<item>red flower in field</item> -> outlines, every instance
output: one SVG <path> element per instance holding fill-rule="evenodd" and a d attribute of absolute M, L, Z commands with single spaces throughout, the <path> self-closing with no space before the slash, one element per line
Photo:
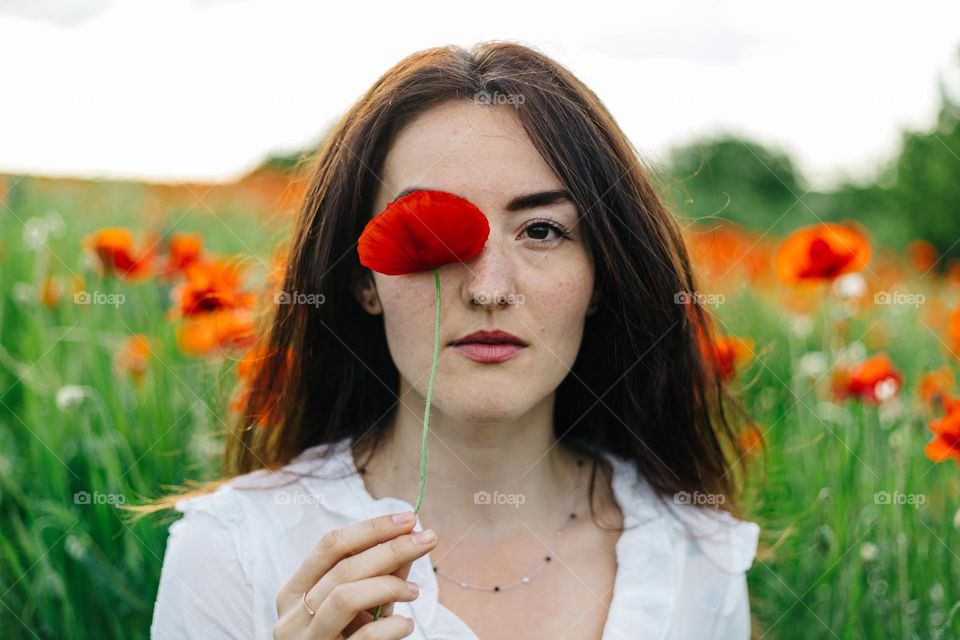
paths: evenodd
<path fill-rule="evenodd" d="M 933 244 L 923 239 L 918 239 L 909 243 L 907 247 L 907 253 L 914 269 L 921 272 L 925 273 L 935 265 L 939 258 L 939 253 Z"/>
<path fill-rule="evenodd" d="M 146 279 L 151 275 L 152 251 L 135 249 L 135 241 L 132 232 L 127 229 L 119 227 L 112 227 L 99 230 L 92 235 L 85 237 L 84 242 L 87 249 L 94 253 L 97 259 L 99 268 L 102 274 L 115 274 L 125 279 L 135 281 Z"/>
<path fill-rule="evenodd" d="M 178 273 L 184 272 L 188 266 L 199 263 L 202 259 L 203 249 L 203 237 L 197 233 L 173 233 L 169 241 L 167 258 L 165 264 L 160 270 L 160 275 L 165 278 L 169 278 Z"/>
<path fill-rule="evenodd" d="M 881 353 L 850 367 L 838 367 L 834 374 L 834 392 L 837 399 L 858 398 L 876 404 L 894 397 L 902 386 L 903 380 L 902 374 L 894 367 L 886 354 Z"/>
<path fill-rule="evenodd" d="M 953 354 L 960 357 L 960 305 L 950 312 L 947 322 L 947 330 L 949 347 Z"/>
<path fill-rule="evenodd" d="M 241 349 L 251 347 L 257 339 L 254 323 L 250 313 L 242 309 L 220 309 L 206 313 L 187 316 L 178 328 L 176 336 L 178 346 L 186 355 L 207 355 L 221 349 Z"/>
<path fill-rule="evenodd" d="M 247 352 L 237 365 L 236 371 L 239 384 L 239 391 L 231 401 L 229 406 L 232 411 L 239 414 L 246 410 L 251 391 L 251 385 L 255 384 L 260 372 L 260 368 L 268 355 L 265 345 L 261 344 Z M 279 407 L 276 396 L 263 401 L 267 406 L 255 416 L 255 423 L 258 427 L 265 428 L 275 423 L 278 417 L 276 413 Z M 293 351 L 288 349 L 285 362 L 278 375 L 280 378 L 284 377 L 292 364 Z"/>
<path fill-rule="evenodd" d="M 752 339 L 728 335 L 721 335 L 716 337 L 711 344 L 701 333 L 701 349 L 715 370 L 722 379 L 730 379 L 735 375 L 738 368 L 744 363 L 752 358 L 754 351 L 754 343 Z"/>
<path fill-rule="evenodd" d="M 136 334 L 128 337 L 114 357 L 114 363 L 117 369 L 121 374 L 128 375 L 136 382 L 140 382 L 144 377 L 152 350 L 149 337 L 141 334 Z"/>
<path fill-rule="evenodd" d="M 739 435 L 739 440 L 743 453 L 744 457 L 753 457 L 761 452 L 763 444 L 763 434 L 761 429 L 755 424 L 751 423 L 744 428 Z"/>
<path fill-rule="evenodd" d="M 369 221 L 359 239 L 358 251 L 361 264 L 374 271 L 388 275 L 400 275 L 433 270 L 448 263 L 467 262 L 481 252 L 489 234 L 489 225 L 485 216 L 475 205 L 464 199 L 447 192 L 420 190 L 392 202 L 379 214 Z"/>
<path fill-rule="evenodd" d="M 771 272 L 769 267 L 772 251 L 771 243 L 760 234 L 730 223 L 723 223 L 706 226 L 692 225 L 684 229 L 685 241 L 688 246 L 691 259 L 698 269 L 711 283 L 711 288 L 723 283 L 728 276 L 744 273 L 755 286 L 765 285 Z"/>
<path fill-rule="evenodd" d="M 775 267 L 778 277 L 786 283 L 831 280 L 845 273 L 862 270 L 869 262 L 871 255 L 871 247 L 865 236 L 858 230 L 851 226 L 831 223 L 823 223 L 798 229 L 789 235 L 779 246 L 775 255 Z"/>
<path fill-rule="evenodd" d="M 920 378 L 917 389 L 917 394 L 925 404 L 931 404 L 939 400 L 942 403 L 947 394 L 953 387 L 955 383 L 955 379 L 950 367 L 943 366 L 938 369 L 924 373 Z"/>
<path fill-rule="evenodd" d="M 944 279 L 945 283 L 953 287 L 960 287 L 960 260 L 953 258 L 948 261 L 946 271 L 944 275 Z"/>
<path fill-rule="evenodd" d="M 243 266 L 234 260 L 217 259 L 209 261 L 190 264 L 185 268 L 185 281 L 170 293 L 176 305 L 168 311 L 168 316 L 172 319 L 182 316 L 183 320 L 177 331 L 177 342 L 180 349 L 188 355 L 205 355 L 220 349 L 237 349 L 249 347 L 257 340 L 252 312 L 257 296 L 243 290 Z"/>
<path fill-rule="evenodd" d="M 172 292 L 172 296 L 177 305 L 171 312 L 171 318 L 180 315 L 189 317 L 223 310 L 250 309 L 255 305 L 255 296 L 242 290 L 244 270 L 242 265 L 234 260 L 217 259 L 209 261 L 190 264 L 185 269 L 185 281 Z"/>
<path fill-rule="evenodd" d="M 924 453 L 932 462 L 942 462 L 952 458 L 960 467 L 960 400 L 955 400 L 947 394 L 944 398 L 945 415 L 941 418 L 934 420 L 930 423 L 929 428 L 934 434 L 934 438 L 925 445 Z"/>

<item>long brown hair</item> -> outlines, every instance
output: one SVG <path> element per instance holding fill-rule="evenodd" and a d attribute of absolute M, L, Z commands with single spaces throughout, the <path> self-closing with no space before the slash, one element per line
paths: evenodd
<path fill-rule="evenodd" d="M 530 140 L 573 197 L 591 241 L 601 306 L 586 321 L 582 346 L 570 373 L 557 389 L 554 430 L 558 440 L 626 457 L 662 499 L 684 491 L 723 496 L 722 508 L 737 514 L 744 457 L 731 414 L 744 415 L 704 353 L 701 342 L 712 337 L 711 319 L 699 304 L 688 304 L 697 287 L 678 224 L 653 188 L 654 170 L 645 166 L 599 98 L 569 71 L 535 49 L 508 42 L 484 42 L 469 50 L 455 46 L 432 48 L 409 55 L 380 77 L 338 122 L 320 146 L 289 249 L 283 291 L 323 293 L 324 304 L 276 304 L 264 337 L 265 355 L 251 383 L 244 411 L 227 437 L 221 478 L 198 490 L 165 497 L 134 509 L 143 513 L 171 507 L 179 498 L 212 490 L 232 477 L 262 468 L 278 469 L 309 447 L 348 438 L 372 451 L 383 440 L 398 402 L 399 377 L 387 347 L 382 316 L 366 314 L 352 294 L 354 285 L 368 273 L 359 263 L 355 244 L 370 216 L 385 157 L 397 132 L 419 114 L 447 100 L 483 101 L 485 96 L 507 96 Z M 597 461 L 594 457 L 591 479 L 591 509 Z M 269 427 L 257 426 L 268 415 Z"/>

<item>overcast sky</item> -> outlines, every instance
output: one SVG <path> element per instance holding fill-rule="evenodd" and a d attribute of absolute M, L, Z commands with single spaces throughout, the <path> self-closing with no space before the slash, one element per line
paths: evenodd
<path fill-rule="evenodd" d="M 672 146 L 725 128 L 789 150 L 816 186 L 827 186 L 844 174 L 863 175 L 894 151 L 900 127 L 928 127 L 936 113 L 938 77 L 947 77 L 960 95 L 957 54 L 960 43 L 960 2 L 786 2 L 738 1 L 528 3 L 517 0 L 468 4 L 445 1 L 413 3 L 164 0 L 160 2 L 93 0 L 0 0 L 0 171 L 163 179 L 230 179 L 251 168 L 268 152 L 308 145 L 382 73 L 402 57 L 417 50 L 446 43 L 466 45 L 485 39 L 510 39 L 537 47 L 567 66 L 598 93 L 639 150 L 657 160 Z"/>

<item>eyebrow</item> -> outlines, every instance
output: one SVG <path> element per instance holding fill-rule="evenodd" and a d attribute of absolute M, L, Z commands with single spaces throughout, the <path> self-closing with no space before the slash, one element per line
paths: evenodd
<path fill-rule="evenodd" d="M 506 207 L 507 211 L 514 212 L 564 202 L 573 203 L 573 199 L 570 193 L 566 190 L 560 189 L 534 193 L 518 196 L 509 201 Z M 394 199 L 396 200 L 417 191 L 431 190 L 424 187 L 413 186 L 405 189 Z"/>

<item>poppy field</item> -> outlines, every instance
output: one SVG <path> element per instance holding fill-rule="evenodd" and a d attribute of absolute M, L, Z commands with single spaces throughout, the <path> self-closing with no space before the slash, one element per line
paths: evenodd
<path fill-rule="evenodd" d="M 285 175 L 260 174 L 229 185 L 157 185 L 0 176 L 0 638 L 112 638 L 147 637 L 171 514 L 132 521 L 126 508 L 189 482 L 215 476 L 230 419 L 243 407 L 244 385 L 257 365 L 258 341 L 274 305 L 283 303 L 284 251 L 303 184 Z M 701 346 L 719 373 L 729 380 L 751 418 L 740 430 L 751 468 L 744 500 L 749 514 L 762 528 L 757 560 L 748 575 L 757 638 L 950 638 L 960 636 L 960 266 L 918 237 L 903 252 L 879 244 L 867 225 L 849 221 L 823 222 L 809 215 L 778 236 L 727 223 L 683 224 L 699 282 L 698 291 L 676 292 L 675 304 L 702 304 L 717 322 L 718 337 Z M 270 415 L 258 416 L 258 428 L 270 429 Z"/>

